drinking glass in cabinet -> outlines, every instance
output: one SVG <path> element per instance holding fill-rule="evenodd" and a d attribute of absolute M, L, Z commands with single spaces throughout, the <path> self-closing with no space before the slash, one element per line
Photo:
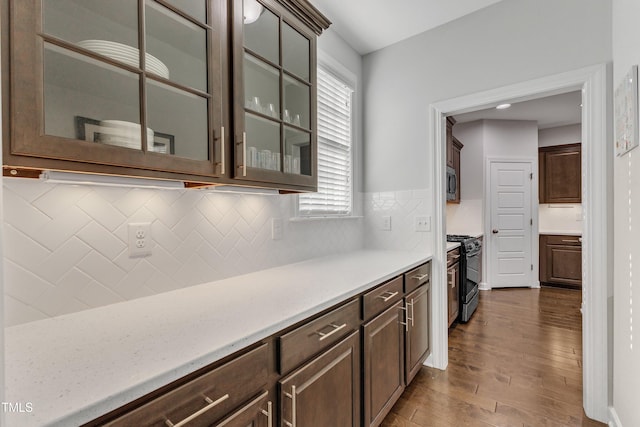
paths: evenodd
<path fill-rule="evenodd" d="M 44 110 L 45 134 L 100 143 L 103 143 L 141 150 L 142 131 L 140 127 L 139 84 L 138 75 L 119 68 L 49 43 L 44 44 Z M 134 126 L 125 125 L 126 130 L 116 131 L 110 124 L 103 128 L 100 123 L 107 120 L 123 122 Z"/>
<path fill-rule="evenodd" d="M 203 27 L 181 16 L 156 2 L 147 0 L 145 8 L 146 50 L 151 57 L 146 57 L 145 69 L 164 78 L 169 78 L 179 84 L 197 89 L 203 92 L 207 90 L 207 32 Z M 168 72 L 163 73 L 163 66 Z"/>
<path fill-rule="evenodd" d="M 85 40 L 98 40 L 115 42 L 138 50 L 138 3 L 130 0 L 44 0 L 42 4 L 43 10 L 43 28 L 45 33 L 72 43 L 76 43 Z M 135 67 L 139 67 L 139 59 L 135 58 Z"/>
<path fill-rule="evenodd" d="M 147 112 L 148 126 L 155 132 L 153 143 L 148 145 L 148 150 L 198 160 L 210 160 L 207 99 L 162 83 L 151 80 L 147 80 L 146 94 L 147 98 Z"/>
<path fill-rule="evenodd" d="M 289 120 L 285 118 L 285 122 L 294 124 L 309 130 L 310 126 L 309 120 L 310 116 L 310 86 L 286 75 L 284 76 L 284 103 L 285 111 L 289 110 Z"/>
<path fill-rule="evenodd" d="M 284 172 L 296 174 L 311 175 L 312 156 L 311 149 L 311 136 L 310 132 L 306 132 L 285 126 L 285 145 L 284 168 Z"/>
<path fill-rule="evenodd" d="M 279 70 L 265 63 L 254 57 L 250 53 L 245 53 L 244 60 L 244 89 L 247 100 L 246 107 L 256 112 L 275 117 L 279 117 L 280 103 L 280 83 Z M 274 115 L 271 115 L 269 109 L 272 104 Z"/>
<path fill-rule="evenodd" d="M 280 156 L 280 124 L 271 120 L 246 112 L 245 116 L 246 138 L 246 158 L 247 166 L 273 170 L 279 170 L 279 160 L 274 160 L 274 153 L 278 159 Z"/>
<path fill-rule="evenodd" d="M 277 65 L 279 61 L 280 52 L 279 47 L 279 18 L 256 0 L 243 0 L 243 7 L 244 25 L 243 27 L 245 48 L 265 60 Z"/>
<path fill-rule="evenodd" d="M 282 34 L 282 48 L 283 66 L 286 71 L 296 76 L 305 81 L 310 81 L 310 41 L 296 30 L 284 22 Z"/>

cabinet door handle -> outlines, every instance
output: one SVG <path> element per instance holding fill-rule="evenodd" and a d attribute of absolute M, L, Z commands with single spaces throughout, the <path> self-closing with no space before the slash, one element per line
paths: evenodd
<path fill-rule="evenodd" d="M 417 279 L 415 280 L 421 281 L 429 276 L 429 273 L 426 273 L 426 274 L 414 276 L 410 277 L 413 279 Z"/>
<path fill-rule="evenodd" d="M 411 308 L 411 326 L 414 327 L 414 300 L 412 297 L 410 305 L 408 302 L 408 306 L 412 307 Z"/>
<path fill-rule="evenodd" d="M 273 427 L 273 417 L 272 402 L 268 400 L 267 405 L 267 410 L 261 410 L 261 413 L 267 417 L 268 423 L 268 427 Z"/>
<path fill-rule="evenodd" d="M 400 292 L 396 291 L 394 292 L 388 291 L 385 292 L 377 297 L 383 300 L 383 302 L 387 302 L 391 299 L 395 297 Z"/>
<path fill-rule="evenodd" d="M 404 311 L 405 315 L 405 322 L 400 321 L 399 324 L 405 326 L 405 331 L 408 332 L 409 330 L 409 318 L 407 312 L 407 308 L 402 306 L 398 308 L 403 311 Z"/>
<path fill-rule="evenodd" d="M 243 177 L 247 177 L 247 157 L 246 136 L 246 131 L 241 135 L 243 135 L 242 140 L 242 145 L 243 167 L 242 165 L 243 171 Z"/>
<path fill-rule="evenodd" d="M 292 385 L 290 394 L 285 392 L 284 394 L 286 397 L 291 399 L 292 405 L 291 404 L 292 412 L 292 420 L 291 422 L 285 421 L 287 420 L 282 420 L 285 425 L 289 427 L 296 427 L 296 386 Z"/>
<path fill-rule="evenodd" d="M 451 256 L 450 259 L 453 260 L 458 260 L 460 257 L 460 255 L 454 255 L 456 256 Z"/>
<path fill-rule="evenodd" d="M 328 333 L 324 333 L 319 331 L 315 332 L 320 336 L 319 341 L 322 341 L 328 338 L 339 331 L 343 329 L 347 326 L 347 323 L 343 323 L 342 325 L 330 324 L 330 326 L 334 329 Z"/>
<path fill-rule="evenodd" d="M 562 242 L 571 243 L 582 243 L 578 240 L 569 240 L 569 239 L 567 240 L 563 239 Z"/>
<path fill-rule="evenodd" d="M 204 395 L 205 402 L 209 404 L 208 405 L 189 416 L 179 422 L 175 424 L 168 419 L 165 420 L 165 424 L 169 427 L 181 427 L 208 411 L 229 398 L 229 394 L 226 394 L 215 401 Z"/>
<path fill-rule="evenodd" d="M 221 154 L 221 175 L 224 175 L 226 172 L 226 160 L 225 133 L 225 129 L 223 125 L 221 128 L 221 146 L 220 150 Z"/>

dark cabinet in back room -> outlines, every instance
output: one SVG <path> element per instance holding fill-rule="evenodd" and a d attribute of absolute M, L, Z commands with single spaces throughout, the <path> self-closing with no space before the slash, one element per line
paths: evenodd
<path fill-rule="evenodd" d="M 567 235 L 540 235 L 540 283 L 550 285 L 577 289 L 581 289 L 582 285 L 582 256 L 581 239 L 579 236 Z"/>
<path fill-rule="evenodd" d="M 539 148 L 539 203 L 581 203 L 581 144 L 577 143 Z"/>

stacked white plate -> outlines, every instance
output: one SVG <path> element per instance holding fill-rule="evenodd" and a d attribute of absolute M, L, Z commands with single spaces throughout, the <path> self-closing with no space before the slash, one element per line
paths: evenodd
<path fill-rule="evenodd" d="M 101 40 L 85 40 L 77 43 L 78 46 L 121 62 L 125 63 L 134 67 L 140 67 L 139 49 L 116 42 Z M 169 78 L 169 70 L 165 64 L 152 55 L 146 52 L 145 64 L 146 62 L 146 70 L 164 78 Z"/>
<path fill-rule="evenodd" d="M 140 150 L 141 148 L 141 125 L 139 124 L 125 121 L 113 120 L 104 120 L 100 122 L 100 142 L 111 145 Z M 147 128 L 147 140 L 150 148 L 149 151 L 153 151 L 154 131 L 151 129 Z"/>

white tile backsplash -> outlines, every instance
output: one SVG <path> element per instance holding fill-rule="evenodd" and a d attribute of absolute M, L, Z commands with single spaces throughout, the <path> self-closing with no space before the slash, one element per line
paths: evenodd
<path fill-rule="evenodd" d="M 415 232 L 415 216 L 430 216 L 433 221 L 432 195 L 430 190 L 405 190 L 403 191 L 365 193 L 364 198 L 365 226 L 365 247 L 373 249 L 408 250 L 421 250 L 428 251 L 432 250 L 433 232 Z M 382 221 L 383 216 L 391 216 L 391 230 L 383 230 Z"/>
<path fill-rule="evenodd" d="M 197 190 L 170 191 L 50 184 L 34 180 L 6 178 L 4 184 L 5 325 L 9 326 L 150 295 L 319 256 L 363 248 L 365 222 L 360 219 L 336 219 L 289 222 L 296 196 L 288 195 L 267 197 L 254 195 L 220 194 Z M 130 259 L 128 252 L 128 224 L 134 222 L 151 222 L 152 256 Z M 400 211 L 418 211 L 421 204 L 410 194 L 397 197 Z M 271 218 L 283 218 L 283 239 L 271 240 Z M 408 238 L 407 246 L 416 245 L 415 239 Z"/>

